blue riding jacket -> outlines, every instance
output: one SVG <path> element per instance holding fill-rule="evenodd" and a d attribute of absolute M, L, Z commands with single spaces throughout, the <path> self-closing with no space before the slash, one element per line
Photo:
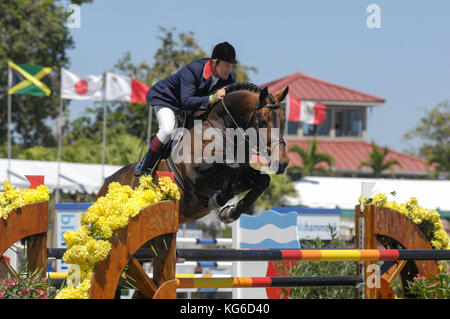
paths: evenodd
<path fill-rule="evenodd" d="M 220 78 L 214 86 L 210 88 L 213 79 L 211 71 L 210 58 L 196 60 L 191 62 L 174 74 L 169 76 L 153 85 L 147 93 L 146 100 L 150 105 L 157 106 L 165 106 L 175 110 L 183 109 L 190 112 L 198 110 L 201 106 L 208 107 L 209 101 L 209 96 L 213 92 L 230 84 L 235 83 L 235 74 L 233 69 L 228 78 L 224 80 Z"/>

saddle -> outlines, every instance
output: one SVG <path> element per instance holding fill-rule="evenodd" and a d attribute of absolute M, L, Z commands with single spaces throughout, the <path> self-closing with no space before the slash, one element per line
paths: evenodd
<path fill-rule="evenodd" d="M 170 156 L 172 151 L 178 143 L 180 143 L 183 138 L 182 130 L 178 130 L 181 128 L 190 129 L 193 125 L 195 120 L 206 120 L 208 114 L 208 110 L 199 110 L 195 112 L 190 114 L 183 110 L 175 112 L 176 120 L 176 125 L 175 130 L 178 133 L 164 146 L 160 157 L 152 168 L 150 168 L 150 174 L 152 174 L 154 170 L 159 164 L 161 160 L 165 159 L 170 170 L 170 171 L 174 173 L 174 177 L 176 181 L 184 191 L 184 181 L 177 167 Z M 155 135 L 151 137 L 151 142 L 155 136 Z"/>

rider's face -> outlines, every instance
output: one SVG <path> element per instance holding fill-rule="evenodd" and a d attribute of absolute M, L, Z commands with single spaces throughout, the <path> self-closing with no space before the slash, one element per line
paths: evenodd
<path fill-rule="evenodd" d="M 233 65 L 232 63 L 227 62 L 223 61 L 215 60 L 214 66 L 215 76 L 217 76 L 224 80 L 226 80 L 229 76 L 231 72 Z"/>

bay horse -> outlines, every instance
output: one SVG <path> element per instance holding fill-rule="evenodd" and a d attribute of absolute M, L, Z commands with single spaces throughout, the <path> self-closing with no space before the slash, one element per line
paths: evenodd
<path fill-rule="evenodd" d="M 223 99 L 213 104 L 211 108 L 205 111 L 196 112 L 185 127 L 183 136 L 178 144 L 169 151 L 169 156 L 157 162 L 152 172 L 153 179 L 158 171 L 175 171 L 175 181 L 179 188 L 181 197 L 179 203 L 179 224 L 195 221 L 213 211 L 220 208 L 219 217 L 222 222 L 230 223 L 236 220 L 243 213 L 249 213 L 252 206 L 256 200 L 270 184 L 270 176 L 250 166 L 252 153 L 255 149 L 260 155 L 265 154 L 270 166 L 276 174 L 283 174 L 289 162 L 286 143 L 283 138 L 284 127 L 286 118 L 280 103 L 286 96 L 288 92 L 288 87 L 283 91 L 273 95 L 268 93 L 267 87 L 263 89 L 249 82 L 231 84 L 225 88 L 227 93 Z M 245 151 L 243 157 L 238 161 L 232 157 L 232 162 L 225 160 L 232 155 L 236 155 L 238 144 L 221 150 L 213 149 L 211 153 L 217 159 L 226 159 L 221 161 L 209 161 L 203 156 L 206 151 L 211 150 L 211 139 L 205 139 L 205 132 L 213 127 L 217 133 L 214 138 L 222 137 L 218 144 L 231 141 L 226 129 L 235 129 L 232 139 L 241 138 L 245 145 Z M 125 166 L 106 179 L 96 198 L 106 195 L 109 183 L 118 182 L 123 185 L 129 185 L 134 188 L 138 182 L 138 177 L 134 174 L 135 163 Z M 266 129 L 267 134 L 263 140 L 258 133 L 256 146 L 243 134 L 243 130 L 254 129 L 258 132 Z M 243 198 L 238 201 L 236 205 L 224 206 L 233 196 L 247 192 Z M 190 160 L 178 161 L 181 157 L 189 154 Z M 200 147 L 200 159 L 195 154 L 195 147 Z M 181 147 L 185 153 L 180 154 Z M 274 136 L 273 131 L 279 135 Z"/>

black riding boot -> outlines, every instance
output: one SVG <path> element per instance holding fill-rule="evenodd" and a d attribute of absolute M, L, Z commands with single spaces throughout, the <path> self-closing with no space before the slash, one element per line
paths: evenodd
<path fill-rule="evenodd" d="M 161 152 L 155 152 L 148 149 L 148 150 L 143 159 L 137 164 L 136 163 L 135 171 L 135 175 L 140 175 L 143 173 L 141 172 L 149 173 L 153 167 L 155 165 L 161 154 Z"/>

